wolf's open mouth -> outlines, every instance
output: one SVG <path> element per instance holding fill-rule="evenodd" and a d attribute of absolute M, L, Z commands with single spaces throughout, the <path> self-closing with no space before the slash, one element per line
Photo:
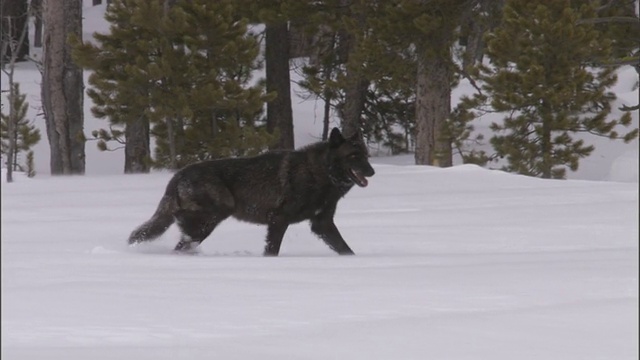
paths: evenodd
<path fill-rule="evenodd" d="M 368 180 L 358 171 L 354 169 L 350 169 L 350 172 L 354 181 L 358 186 L 362 187 L 366 187 L 368 184 Z"/>

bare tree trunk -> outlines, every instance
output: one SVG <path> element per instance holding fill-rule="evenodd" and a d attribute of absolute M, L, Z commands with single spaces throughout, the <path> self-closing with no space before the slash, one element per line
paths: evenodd
<path fill-rule="evenodd" d="M 177 169 L 187 165 L 188 158 L 183 157 L 178 156 L 185 153 L 185 145 L 186 141 L 185 130 L 185 120 L 183 117 L 179 117 L 176 122 L 174 129 L 174 133 L 176 146 L 176 155 L 177 153 L 176 161 Z"/>
<path fill-rule="evenodd" d="M 148 173 L 150 170 L 150 127 L 148 119 L 144 115 L 126 125 L 125 134 L 126 139 L 125 148 L 125 166 L 124 171 L 126 174 L 141 173 Z"/>
<path fill-rule="evenodd" d="M 325 84 L 324 102 L 323 125 L 322 140 L 325 141 L 328 139 L 329 131 L 329 125 L 331 105 L 331 97 L 330 93 L 327 89 L 326 91 L 326 86 Z"/>
<path fill-rule="evenodd" d="M 76 0 L 45 0 L 43 10 L 45 29 L 44 53 L 42 91 L 43 105 L 51 151 L 51 175 L 85 174 L 85 140 L 83 130 L 84 121 L 83 110 L 83 92 L 84 88 L 82 69 L 75 64 L 71 57 L 71 48 L 67 41 L 68 35 L 73 34 L 81 38 L 82 34 L 82 3 Z"/>
<path fill-rule="evenodd" d="M 367 80 L 356 74 L 354 74 L 345 91 L 345 102 L 343 112 L 342 130 L 345 136 L 350 136 L 361 129 L 362 124 L 361 117 L 364 110 L 366 98 L 366 94 L 369 84 Z"/>
<path fill-rule="evenodd" d="M 42 40 L 43 24 L 42 17 L 43 19 L 42 0 L 31 0 L 31 4 L 33 11 L 33 16 L 35 17 L 35 21 L 34 28 L 35 26 L 34 41 L 34 47 L 41 48 L 42 46 Z"/>
<path fill-rule="evenodd" d="M 13 182 L 14 156 L 15 151 L 16 153 L 16 143 L 15 139 L 16 125 L 16 109 L 14 109 L 14 100 L 17 95 L 15 92 L 15 86 L 13 85 L 14 79 L 13 80 L 14 70 L 14 64 L 13 62 L 10 64 L 11 68 L 9 74 L 9 83 L 10 87 L 9 102 L 9 123 L 7 127 L 7 131 L 9 136 L 9 139 L 6 165 L 7 163 L 6 182 L 9 183 Z"/>
<path fill-rule="evenodd" d="M 29 17 L 28 11 L 29 5 L 27 0 L 10 0 L 12 1 L 3 0 L 0 4 L 0 10 L 1 14 L 0 18 L 2 38 L 2 54 L 6 58 L 2 60 L 9 59 L 16 53 L 15 62 L 27 61 L 26 57 L 29 53 L 28 21 Z M 23 31 L 27 31 L 27 36 L 20 40 Z"/>
<path fill-rule="evenodd" d="M 445 123 L 450 115 L 451 77 L 449 40 L 445 35 L 436 43 L 432 42 L 428 45 L 432 47 L 438 46 L 437 51 L 428 54 L 424 47 L 419 47 L 418 58 L 416 101 L 416 141 L 415 162 L 419 165 L 431 165 L 443 167 L 452 166 L 452 156 L 451 141 L 444 136 L 443 132 Z"/>
<path fill-rule="evenodd" d="M 267 103 L 267 129 L 271 134 L 278 128 L 280 136 L 276 144 L 272 145 L 270 149 L 294 149 L 294 143 L 293 120 L 290 89 L 289 47 L 289 35 L 287 22 L 283 23 L 273 24 L 266 24 L 265 52 L 266 70 L 266 91 L 271 92 L 275 91 L 277 95 L 275 99 Z"/>
<path fill-rule="evenodd" d="M 353 54 L 358 50 L 359 44 L 358 39 L 354 32 L 365 32 L 364 25 L 365 20 L 364 15 L 357 10 L 353 10 L 348 16 L 355 17 L 359 27 L 341 36 L 346 39 L 347 73 L 347 84 L 345 90 L 345 101 L 344 106 L 341 112 L 342 122 L 342 130 L 345 136 L 350 136 L 361 129 L 361 116 L 364 110 L 366 99 L 366 92 L 369 85 L 369 81 L 363 77 L 360 70 L 361 64 L 353 62 Z M 354 5 L 347 0 L 341 0 L 340 5 L 347 7 Z"/>
<path fill-rule="evenodd" d="M 467 21 L 463 20 L 463 25 L 468 27 L 468 33 L 465 42 L 465 49 L 463 55 L 463 68 L 466 72 L 477 63 L 482 61 L 484 54 L 485 43 L 484 38 L 484 34 L 488 31 L 495 29 L 499 24 L 505 0 L 479 0 L 477 10 L 471 11 L 466 15 Z"/>
<path fill-rule="evenodd" d="M 553 146 L 551 141 L 551 137 L 552 133 L 551 126 L 553 119 L 549 109 L 548 103 L 545 100 L 542 105 L 543 109 L 541 114 L 542 124 L 542 132 L 540 142 L 542 149 L 542 178 L 549 179 L 552 177 L 552 170 L 553 166 L 552 157 Z"/>
<path fill-rule="evenodd" d="M 178 167 L 177 157 L 176 136 L 174 119 L 170 117 L 165 117 L 164 121 L 167 129 L 168 144 L 169 150 L 169 166 L 171 170 L 176 170 Z M 170 8 L 174 5 L 175 1 L 173 0 L 163 0 L 163 15 L 167 18 Z M 163 79 L 163 84 L 167 83 L 166 79 Z"/>
<path fill-rule="evenodd" d="M 175 170 L 178 168 L 177 159 L 176 139 L 176 135 L 174 129 L 174 123 L 172 119 L 166 117 L 165 122 L 167 129 L 168 142 L 169 150 L 169 166 L 171 170 Z"/>

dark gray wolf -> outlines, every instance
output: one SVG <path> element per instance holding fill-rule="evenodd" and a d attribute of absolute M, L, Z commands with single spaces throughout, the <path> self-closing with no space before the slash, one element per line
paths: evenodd
<path fill-rule="evenodd" d="M 188 165 L 177 172 L 169 182 L 156 211 L 150 219 L 132 232 L 129 238 L 129 245 L 156 239 L 175 221 L 181 231 L 181 239 L 174 249 L 178 251 L 189 250 L 197 246 L 208 237 L 218 224 L 230 216 L 246 222 L 268 225 L 264 256 L 278 256 L 283 236 L 289 225 L 310 219 L 311 229 L 332 249 L 340 255 L 354 254 L 334 224 L 334 216 L 338 201 L 356 184 L 361 187 L 367 187 L 367 178 L 375 174 L 368 160 L 368 153 L 359 133 L 345 139 L 338 129 L 334 127 L 328 141 L 316 143 L 294 151 L 274 151 L 253 157 L 213 160 Z"/>

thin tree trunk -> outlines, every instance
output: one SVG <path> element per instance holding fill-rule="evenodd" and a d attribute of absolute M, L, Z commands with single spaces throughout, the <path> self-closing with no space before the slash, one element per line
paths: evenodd
<path fill-rule="evenodd" d="M 165 122 L 167 129 L 168 142 L 169 152 L 169 166 L 171 170 L 176 170 L 178 166 L 177 163 L 176 137 L 175 135 L 174 126 L 173 120 L 167 117 L 165 120 Z"/>
<path fill-rule="evenodd" d="M 142 116 L 127 125 L 125 129 L 125 136 L 126 140 L 125 145 L 125 163 L 124 172 L 127 174 L 142 173 L 148 173 L 150 170 L 150 127 L 148 119 Z"/>
<path fill-rule="evenodd" d="M 44 0 L 44 17 L 45 31 L 42 91 L 43 95 L 43 104 L 51 150 L 51 175 L 72 174 L 85 174 L 85 140 L 83 130 L 84 121 L 83 102 L 83 93 L 84 89 L 82 71 L 73 61 L 71 57 L 71 48 L 67 41 L 67 37 L 72 33 L 81 38 L 82 34 L 82 3 L 75 0 Z"/>
<path fill-rule="evenodd" d="M 27 0 L 13 0 L 9 1 L 3 0 L 0 5 L 2 15 L 0 19 L 3 48 L 3 53 L 4 57 L 10 59 L 16 54 L 14 62 L 18 62 L 25 61 L 29 51 L 29 40 L 28 35 L 21 39 L 23 30 L 28 33 L 29 5 Z"/>
<path fill-rule="evenodd" d="M 169 117 L 164 118 L 167 129 L 167 133 L 169 152 L 169 166 L 171 170 L 176 170 L 178 167 L 177 160 L 176 137 L 176 133 L 174 127 L 174 120 Z M 163 0 L 163 16 L 167 17 L 170 9 L 174 2 L 174 0 Z M 166 79 L 162 82 L 166 84 Z"/>
<path fill-rule="evenodd" d="M 541 138 L 542 156 L 542 178 L 550 179 L 552 174 L 552 155 L 551 132 L 552 134 L 551 128 L 552 116 L 548 113 L 550 112 L 545 110 L 541 117 L 543 122 L 542 125 L 542 134 Z M 545 104 L 542 105 L 546 108 Z"/>
<path fill-rule="evenodd" d="M 43 19 L 42 0 L 32 0 L 33 14 L 35 16 L 35 20 L 34 47 L 38 48 L 42 48 L 43 23 L 42 19 Z"/>
<path fill-rule="evenodd" d="M 325 90 L 324 102 L 323 125 L 322 140 L 325 141 L 328 139 L 329 131 L 330 109 L 331 111 L 331 96 L 329 91 Z"/>
<path fill-rule="evenodd" d="M 444 136 L 444 126 L 450 114 L 451 82 L 449 39 L 444 38 L 439 41 L 440 45 L 435 54 L 428 53 L 424 47 L 420 47 L 418 59 L 416 100 L 416 141 L 415 162 L 419 165 L 431 165 L 443 167 L 452 166 L 452 156 L 451 141 Z M 430 46 L 438 45 L 431 42 Z"/>
<path fill-rule="evenodd" d="M 12 134 L 12 138 L 13 144 L 10 146 L 12 146 L 13 156 L 12 164 L 13 170 L 17 170 L 19 169 L 18 160 L 19 149 L 18 148 L 18 135 L 17 120 L 14 114 Z M 17 94 L 16 95 L 14 91 L 14 96 L 18 95 Z"/>
<path fill-rule="evenodd" d="M 179 155 L 185 153 L 185 133 L 184 118 L 180 117 L 179 116 L 174 127 L 175 144 L 176 150 L 176 169 L 183 167 L 186 163 L 184 162 L 189 160 L 181 156 L 181 159 L 178 159 Z"/>
<path fill-rule="evenodd" d="M 294 149 L 294 143 L 293 120 L 290 90 L 289 46 L 289 36 L 287 22 L 279 24 L 266 24 L 265 50 L 266 72 L 266 88 L 267 92 L 276 92 L 277 95 L 275 99 L 267 103 L 267 129 L 271 134 L 278 128 L 280 136 L 277 142 L 269 148 L 274 149 Z"/>
<path fill-rule="evenodd" d="M 15 87 L 13 84 L 14 66 L 13 61 L 10 65 L 11 67 L 9 73 L 9 84 L 10 88 L 9 101 L 9 123 L 7 129 L 9 137 L 9 141 L 7 155 L 7 162 L 6 160 L 7 167 L 6 178 L 6 182 L 9 183 L 13 182 L 13 161 L 15 150 L 16 144 L 14 135 L 16 130 L 15 128 L 16 116 L 16 109 L 14 109 Z"/>
<path fill-rule="evenodd" d="M 475 14 L 469 12 L 467 22 L 470 27 L 470 31 L 466 40 L 467 41 L 463 55 L 463 69 L 468 72 L 472 66 L 482 61 L 484 54 L 485 43 L 484 38 L 484 34 L 488 31 L 495 29 L 499 24 L 504 5 L 505 0 L 481 0 L 477 2 L 479 7 Z"/>

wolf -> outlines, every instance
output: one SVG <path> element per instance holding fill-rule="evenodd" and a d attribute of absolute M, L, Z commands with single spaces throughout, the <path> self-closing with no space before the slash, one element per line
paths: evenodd
<path fill-rule="evenodd" d="M 344 197 L 354 185 L 365 188 L 375 172 L 368 160 L 368 152 L 359 132 L 345 139 L 339 129 L 333 128 L 328 140 L 312 144 L 297 150 L 272 151 L 252 157 L 220 159 L 200 162 L 189 165 L 176 172 L 170 180 L 155 212 L 151 218 L 133 231 L 127 241 L 131 245 L 155 239 L 161 235 L 175 222 L 182 233 L 174 251 L 191 251 L 203 242 L 221 222 L 231 216 L 245 222 L 267 225 L 267 234 L 263 256 L 278 256 L 284 234 L 290 225 L 309 220 L 313 232 L 339 255 L 354 255 L 353 251 L 344 240 L 334 222 L 334 217 L 338 201 Z"/>

